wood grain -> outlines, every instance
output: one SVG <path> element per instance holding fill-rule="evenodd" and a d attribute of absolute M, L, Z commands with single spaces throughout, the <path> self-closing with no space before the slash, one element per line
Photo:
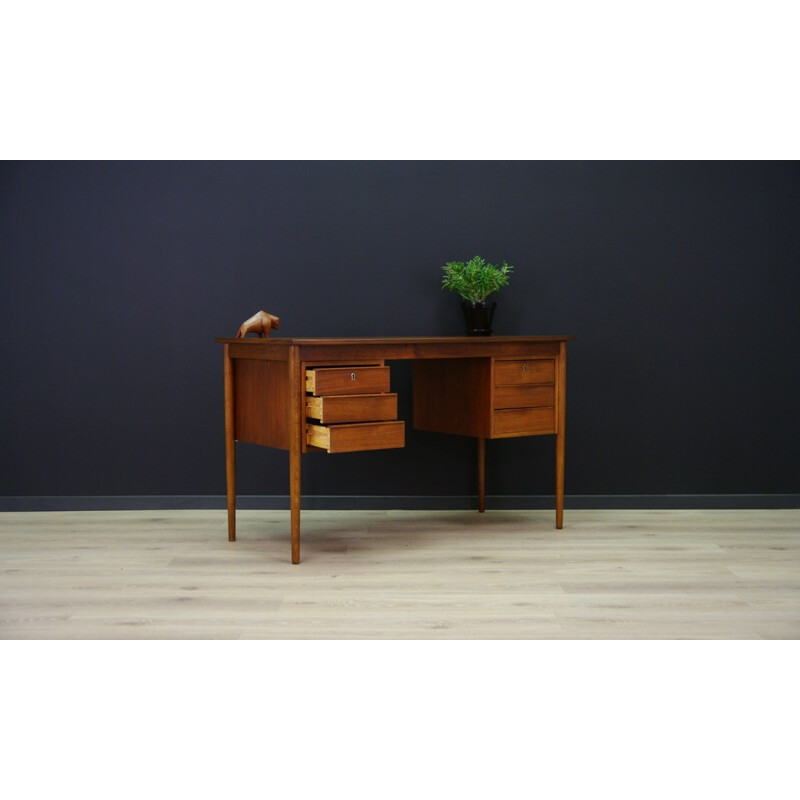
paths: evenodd
<path fill-rule="evenodd" d="M 301 501 L 301 466 L 305 427 L 304 408 L 304 368 L 299 356 L 299 348 L 294 346 L 289 351 L 288 369 L 289 373 L 289 386 L 287 411 L 287 427 L 289 435 L 289 469 L 291 544 L 291 559 L 293 564 L 298 564 L 300 560 L 300 523 Z"/>
<path fill-rule="evenodd" d="M 317 396 L 330 395 L 340 395 L 380 393 L 388 392 L 390 387 L 390 372 L 389 367 L 381 366 L 355 367 L 318 368 L 306 370 L 306 391 L 310 392 Z"/>
<path fill-rule="evenodd" d="M 412 394 L 413 410 L 413 427 L 420 430 L 488 438 L 491 434 L 491 399 L 490 358 L 443 359 L 419 360 L 413 362 L 413 390 Z"/>
<path fill-rule="evenodd" d="M 272 328 L 279 329 L 280 325 L 280 321 L 278 317 L 262 310 L 258 312 L 246 320 L 241 324 L 237 333 L 237 338 L 244 338 L 247 334 L 252 332 L 257 334 L 261 338 L 269 338 Z"/>
<path fill-rule="evenodd" d="M 556 529 L 561 529 L 563 525 L 563 512 L 565 484 L 565 429 L 566 417 L 565 413 L 566 399 L 566 361 L 567 357 L 566 342 L 561 342 L 559 350 L 559 356 L 557 360 L 556 389 L 556 408 L 555 479 L 556 513 Z"/>
<path fill-rule="evenodd" d="M 495 382 L 496 386 L 520 384 L 538 384 L 555 383 L 555 362 L 551 359 L 538 360 L 528 359 L 509 361 L 497 360 L 495 364 Z"/>
<path fill-rule="evenodd" d="M 363 421 L 376 421 L 397 419 L 397 393 L 385 393 L 382 394 L 344 395 L 306 398 L 306 414 L 308 418 L 319 420 L 322 424 L 330 424 Z"/>
<path fill-rule="evenodd" d="M 555 403 L 555 387 L 551 385 L 511 385 L 495 387 L 494 392 L 493 409 L 531 407 L 553 407 Z"/>
<path fill-rule="evenodd" d="M 477 437 L 477 468 L 478 510 L 480 514 L 485 512 L 485 437 Z"/>
<path fill-rule="evenodd" d="M 561 426 L 556 445 L 556 527 L 563 523 L 564 451 L 565 347 L 572 336 L 422 337 L 378 339 L 299 339 L 277 340 L 218 339 L 226 349 L 226 394 L 233 397 L 236 434 L 240 439 L 289 449 L 292 561 L 299 564 L 301 483 L 301 453 L 324 450 L 338 452 L 403 446 L 398 426 L 390 437 L 372 435 L 363 428 L 357 436 L 306 427 L 306 389 L 319 396 L 384 393 L 389 389 L 388 359 L 413 359 L 415 372 L 414 423 L 418 429 L 488 438 L 558 433 L 554 426 Z M 495 389 L 510 386 L 551 386 L 554 379 L 555 406 L 516 406 L 521 402 L 549 402 L 549 392 L 507 395 L 497 393 L 505 407 L 495 409 Z M 235 539 L 235 489 L 231 495 L 234 447 L 226 445 L 229 497 L 229 538 Z M 323 410 L 312 404 L 308 409 L 313 418 L 322 418 Z M 486 478 L 479 467 L 479 484 Z M 266 402 L 273 393 L 275 402 Z"/>
<path fill-rule="evenodd" d="M 493 438 L 513 436 L 555 433 L 555 409 L 551 408 L 513 408 L 496 410 L 493 414 Z"/>
<path fill-rule="evenodd" d="M 234 360 L 235 368 L 235 427 L 237 440 L 287 450 L 289 449 L 289 430 L 286 424 L 289 412 L 289 375 L 288 362 L 245 359 L 239 358 Z"/>
<path fill-rule="evenodd" d="M 331 453 L 336 453 L 395 448 L 403 447 L 405 443 L 404 433 L 405 429 L 405 421 L 395 421 L 341 424 L 328 426 L 312 424 L 307 424 L 307 441 L 310 445 L 324 449 Z"/>
<path fill-rule="evenodd" d="M 224 345 L 224 392 L 225 426 L 226 474 L 227 509 L 228 519 L 228 538 L 231 542 L 235 541 L 235 528 L 236 514 L 235 510 L 236 488 L 235 407 L 235 398 L 234 363 L 229 354 L 230 345 Z"/>
<path fill-rule="evenodd" d="M 485 513 L 446 511 L 304 511 L 304 561 L 293 567 L 285 557 L 288 511 L 239 511 L 238 545 L 232 546 L 218 536 L 225 523 L 225 511 L 50 512 L 0 514 L 0 639 L 800 639 L 800 510 L 741 511 L 570 511 L 563 534 L 553 535 L 551 511 L 489 511 Z"/>

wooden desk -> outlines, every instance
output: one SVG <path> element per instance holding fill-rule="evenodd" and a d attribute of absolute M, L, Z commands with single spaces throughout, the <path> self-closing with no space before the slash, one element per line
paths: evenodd
<path fill-rule="evenodd" d="M 292 564 L 300 561 L 301 456 L 311 452 L 337 452 L 403 447 L 406 423 L 397 419 L 397 397 L 389 391 L 389 369 L 385 361 L 413 359 L 413 428 L 477 438 L 478 500 L 479 512 L 485 509 L 485 439 L 555 434 L 556 529 L 563 523 L 566 374 L 566 344 L 573 336 L 502 336 L 496 337 L 240 339 L 217 338 L 224 346 L 224 370 L 227 495 L 229 541 L 235 541 L 235 442 L 240 441 L 289 450 Z"/>

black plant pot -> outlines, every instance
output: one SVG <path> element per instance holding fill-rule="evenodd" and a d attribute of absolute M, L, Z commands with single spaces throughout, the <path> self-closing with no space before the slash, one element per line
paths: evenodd
<path fill-rule="evenodd" d="M 497 302 L 488 303 L 484 301 L 476 302 L 462 301 L 462 307 L 464 312 L 467 328 L 467 336 L 489 336 L 492 332 L 492 321 Z"/>

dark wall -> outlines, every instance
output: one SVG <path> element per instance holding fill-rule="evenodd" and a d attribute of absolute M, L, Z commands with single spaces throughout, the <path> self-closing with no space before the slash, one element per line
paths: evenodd
<path fill-rule="evenodd" d="M 575 334 L 569 353 L 567 427 L 567 494 L 791 493 L 800 486 L 797 366 L 800 349 L 800 167 L 795 163 L 277 162 L 255 163 L 6 163 L 0 166 L 0 306 L 2 330 L 1 495 L 224 494 L 222 352 L 214 337 L 233 335 L 242 320 L 260 308 L 281 316 L 280 336 L 461 335 L 459 299 L 439 290 L 441 264 L 478 254 L 517 266 L 511 285 L 497 294 L 496 334 Z M 475 491 L 471 440 L 409 431 L 405 450 L 305 458 L 303 483 L 307 494 L 467 494 Z M 552 438 L 489 442 L 487 490 L 490 494 L 544 494 L 552 491 Z M 240 493 L 287 494 L 286 453 L 240 444 Z M 394 388 L 402 393 L 401 414 L 410 417 L 410 366 L 394 364 Z"/>

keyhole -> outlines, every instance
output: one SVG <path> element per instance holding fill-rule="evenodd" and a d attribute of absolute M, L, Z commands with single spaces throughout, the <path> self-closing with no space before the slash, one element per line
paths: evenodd
<path fill-rule="evenodd" d="M 523 370 L 523 372 L 527 372 L 528 368 L 528 367 L 527 363 L 524 363 L 522 368 Z"/>
<path fill-rule="evenodd" d="M 354 373 L 351 373 L 351 380 L 355 381 L 356 379 L 356 373 L 352 372 Z"/>

